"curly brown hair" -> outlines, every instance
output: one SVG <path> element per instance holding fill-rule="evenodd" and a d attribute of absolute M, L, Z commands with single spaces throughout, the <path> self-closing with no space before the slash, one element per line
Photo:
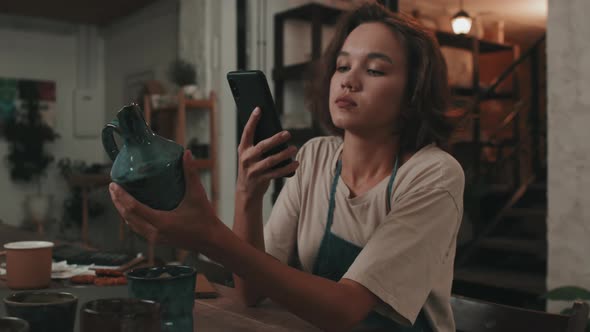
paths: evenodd
<path fill-rule="evenodd" d="M 447 67 L 438 43 L 432 32 L 428 31 L 410 17 L 393 13 L 378 3 L 367 3 L 346 14 L 340 19 L 334 36 L 321 58 L 311 69 L 312 79 L 307 86 L 306 93 L 310 108 L 324 127 L 332 134 L 342 136 L 344 132 L 332 122 L 329 109 L 329 100 L 330 82 L 336 68 L 336 60 L 345 40 L 352 30 L 364 23 L 378 22 L 388 26 L 400 40 L 406 51 L 407 62 L 408 66 L 405 96 L 399 118 L 400 148 L 402 152 L 412 152 L 432 143 L 444 148 L 452 129 L 444 114 L 446 110 L 450 93 L 448 84 Z"/>

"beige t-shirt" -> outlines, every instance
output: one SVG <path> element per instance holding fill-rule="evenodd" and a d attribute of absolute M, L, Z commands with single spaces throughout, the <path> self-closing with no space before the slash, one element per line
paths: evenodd
<path fill-rule="evenodd" d="M 363 195 L 350 198 L 350 191 L 341 178 L 336 189 L 333 233 L 363 249 L 343 277 L 360 283 L 381 299 L 382 303 L 375 310 L 405 325 L 413 324 L 422 308 L 434 331 L 455 331 L 450 301 L 457 232 L 462 218 L 463 206 L 464 173 L 457 160 L 432 144 L 421 149 L 399 168 L 393 185 L 392 198 L 387 197 L 388 176 Z M 303 146 L 297 156 L 300 166 L 295 175 L 286 181 L 264 229 L 266 251 L 284 263 L 294 265 L 311 274 L 326 226 L 330 189 L 338 159 L 342 149 L 342 140 L 337 137 L 320 137 L 310 141 Z M 391 210 L 387 211 L 387 199 L 391 199 Z"/>

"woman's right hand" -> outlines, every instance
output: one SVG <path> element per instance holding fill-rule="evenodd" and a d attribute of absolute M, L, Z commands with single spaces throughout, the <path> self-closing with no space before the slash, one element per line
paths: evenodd
<path fill-rule="evenodd" d="M 261 116 L 261 110 L 257 107 L 252 113 L 243 131 L 240 143 L 238 147 L 238 156 L 239 160 L 238 171 L 238 177 L 236 187 L 236 195 L 243 195 L 248 199 L 261 199 L 268 188 L 271 180 L 277 178 L 282 177 L 295 172 L 299 164 L 296 160 L 283 167 L 276 169 L 272 169 L 272 167 L 289 158 L 293 158 L 296 154 L 297 150 L 295 146 L 290 146 L 286 149 L 278 153 L 263 158 L 264 153 L 279 145 L 288 141 L 290 137 L 289 131 L 283 131 L 254 145 L 255 130 Z"/>

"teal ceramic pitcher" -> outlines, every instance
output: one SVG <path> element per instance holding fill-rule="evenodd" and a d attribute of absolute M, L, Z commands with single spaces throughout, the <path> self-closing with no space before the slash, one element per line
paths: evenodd
<path fill-rule="evenodd" d="M 120 185 L 130 194 L 139 201 L 155 209 L 162 210 L 172 210 L 176 208 L 184 197 L 185 185 L 182 163 L 182 157 L 184 150 L 182 146 L 172 141 L 156 135 L 145 121 L 138 105 L 132 104 L 121 109 L 113 120 L 102 129 L 102 143 L 108 155 L 113 161 L 111 172 L 111 179 Z M 122 146 L 118 147 L 114 137 L 115 132 L 122 138 Z"/>

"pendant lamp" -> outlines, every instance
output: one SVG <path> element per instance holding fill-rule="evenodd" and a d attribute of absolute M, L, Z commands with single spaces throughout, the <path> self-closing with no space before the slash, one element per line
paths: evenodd
<path fill-rule="evenodd" d="M 463 11 L 463 0 L 460 0 L 460 8 L 459 12 L 455 14 L 452 18 L 451 22 L 452 24 L 452 28 L 455 34 L 468 34 L 471 29 L 472 23 L 472 19 L 464 9 Z"/>

